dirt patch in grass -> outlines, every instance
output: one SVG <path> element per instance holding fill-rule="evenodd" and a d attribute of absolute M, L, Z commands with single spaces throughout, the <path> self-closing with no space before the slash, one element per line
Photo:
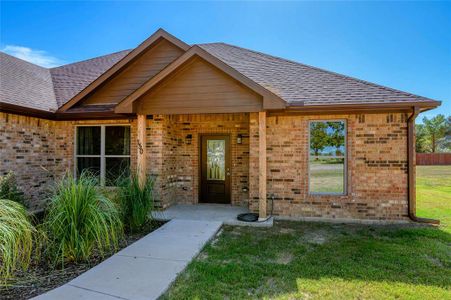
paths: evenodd
<path fill-rule="evenodd" d="M 199 261 L 203 261 L 207 260 L 209 256 L 208 257 L 208 253 L 204 252 L 203 252 L 199 254 L 197 258 Z"/>
<path fill-rule="evenodd" d="M 249 296 L 258 295 L 262 294 L 269 290 L 274 290 L 277 288 L 277 284 L 275 279 L 271 277 L 267 279 L 266 278 L 265 284 L 259 286 L 258 288 L 249 290 L 248 294 Z"/>
<path fill-rule="evenodd" d="M 15 274 L 15 278 L 9 281 L 7 286 L 0 283 L 0 299 L 15 299 L 13 300 L 28 299 L 37 296 L 62 285 L 75 278 L 114 254 L 110 253 L 103 257 L 97 255 L 93 257 L 87 262 L 79 263 L 66 264 L 64 269 L 58 268 L 52 268 L 44 261 L 34 261 L 28 270 L 24 272 L 20 271 Z M 120 242 L 118 251 L 133 243 L 164 224 L 163 222 L 152 222 L 145 226 L 141 232 L 126 234 L 125 238 Z"/>
<path fill-rule="evenodd" d="M 275 261 L 277 264 L 286 265 L 290 264 L 294 258 L 294 256 L 292 253 L 286 252 L 281 252 L 277 257 Z"/>
<path fill-rule="evenodd" d="M 279 232 L 282 234 L 292 234 L 296 231 L 294 229 L 290 228 L 281 228 Z"/>
<path fill-rule="evenodd" d="M 425 258 L 434 265 L 438 267 L 444 268 L 445 267 L 443 263 L 437 258 L 427 255 L 426 254 Z"/>
<path fill-rule="evenodd" d="M 313 244 L 321 245 L 325 243 L 329 240 L 329 235 L 327 231 L 323 230 L 315 230 L 305 233 L 302 237 L 303 241 Z"/>

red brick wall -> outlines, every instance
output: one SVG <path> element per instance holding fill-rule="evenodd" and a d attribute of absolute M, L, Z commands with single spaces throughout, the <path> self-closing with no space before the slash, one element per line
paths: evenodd
<path fill-rule="evenodd" d="M 248 134 L 249 121 L 248 114 L 206 114 L 202 115 L 175 115 L 167 116 L 155 115 L 148 123 L 148 146 L 151 150 L 147 157 L 148 165 L 152 174 L 157 176 L 157 195 L 158 201 L 163 208 L 175 203 L 198 203 L 199 193 L 199 141 L 200 134 L 209 133 L 219 133 L 230 134 L 232 191 L 231 196 L 233 204 L 237 205 L 246 204 L 248 197 L 248 175 L 249 171 L 248 158 L 249 141 Z M 243 144 L 236 144 L 237 134 L 243 134 Z M 186 137 L 191 134 L 191 140 Z"/>
<path fill-rule="evenodd" d="M 274 198 L 274 215 L 295 217 L 359 219 L 402 219 L 407 217 L 407 135 L 406 116 L 402 114 L 367 114 L 363 115 L 276 116 L 267 118 L 267 183 L 268 199 Z M 343 119 L 347 121 L 347 150 L 348 154 L 347 195 L 342 196 L 320 195 L 310 195 L 308 191 L 308 121 L 321 119 Z M 258 153 L 258 122 L 256 113 L 251 115 L 250 135 L 256 137 L 250 148 L 251 207 L 255 212 L 258 208 L 258 174 L 251 170 L 258 170 L 258 156 L 252 153 Z M 268 200 L 268 212 L 270 212 L 272 201 Z"/>
<path fill-rule="evenodd" d="M 71 158 L 67 155 L 71 148 L 71 142 L 68 141 L 69 136 L 66 132 L 62 131 L 60 126 L 56 122 L 29 117 L 25 117 L 11 114 L 0 113 L 0 175 L 3 175 L 12 170 L 16 175 L 17 181 L 30 203 L 31 209 L 35 208 L 44 201 L 50 187 L 49 183 L 62 171 L 69 168 L 71 163 Z"/>
<path fill-rule="evenodd" d="M 385 220 L 402 219 L 407 217 L 407 127 L 405 114 L 387 114 L 299 116 L 273 116 L 267 118 L 267 145 L 268 165 L 267 170 L 268 212 L 271 212 L 271 195 L 274 195 L 274 214 L 279 216 Z M 162 208 L 175 203 L 197 203 L 199 180 L 199 136 L 203 133 L 223 133 L 230 134 L 232 160 L 232 203 L 236 205 L 249 205 L 252 210 L 258 210 L 258 117 L 256 113 L 244 114 L 219 114 L 154 116 L 147 121 L 147 152 L 148 174 L 155 177 L 155 199 Z M 132 167 L 136 167 L 136 120 L 110 121 L 51 121 L 9 114 L 0 113 L 0 175 L 12 170 L 17 174 L 19 183 L 35 207 L 40 206 L 54 179 L 63 175 L 65 171 L 73 172 L 73 156 L 74 126 L 78 124 L 131 124 Z M 348 155 L 347 196 L 314 196 L 308 194 L 308 121 L 319 119 L 345 119 L 347 123 L 347 143 Z M 237 134 L 243 134 L 243 144 L 236 144 Z M 192 135 L 191 142 L 186 138 L 188 134 Z"/>
<path fill-rule="evenodd" d="M 59 179 L 67 172 L 73 173 L 74 126 L 78 124 L 91 124 L 95 125 L 117 123 L 125 124 L 134 123 L 134 121 L 53 121 L 36 118 L 4 113 L 0 113 L 0 176 L 12 170 L 16 175 L 17 181 L 28 201 L 31 209 L 42 208 L 44 203 L 47 198 L 55 180 Z M 132 126 L 131 134 L 132 138 L 131 147 L 136 150 L 136 126 Z M 132 151 L 132 165 L 136 161 L 135 157 L 136 151 Z"/>

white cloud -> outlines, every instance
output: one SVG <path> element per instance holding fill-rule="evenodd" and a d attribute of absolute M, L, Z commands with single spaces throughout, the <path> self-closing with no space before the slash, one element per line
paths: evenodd
<path fill-rule="evenodd" d="M 65 63 L 61 60 L 46 53 L 48 52 L 45 51 L 33 49 L 27 47 L 12 45 L 7 45 L 1 50 L 4 52 L 13 56 L 24 60 L 37 65 L 48 68 L 55 67 Z"/>

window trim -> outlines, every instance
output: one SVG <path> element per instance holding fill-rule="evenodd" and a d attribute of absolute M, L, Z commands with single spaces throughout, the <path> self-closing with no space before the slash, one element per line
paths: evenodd
<path fill-rule="evenodd" d="M 308 140 L 307 149 L 308 153 L 307 168 L 307 188 L 309 196 L 348 196 L 348 125 L 347 119 L 313 119 L 308 121 Z M 329 192 L 312 192 L 310 189 L 310 181 L 311 177 L 310 170 L 310 131 L 311 123 L 316 122 L 344 122 L 345 127 L 344 134 L 345 132 L 344 139 L 345 152 L 343 156 L 344 157 L 343 184 L 343 193 Z"/>
<path fill-rule="evenodd" d="M 81 157 L 81 158 L 85 157 L 100 158 L 100 186 L 105 187 L 106 163 L 106 158 L 130 158 L 130 166 L 131 164 L 131 125 L 129 124 L 114 123 L 112 124 L 92 124 L 74 125 L 74 149 L 73 154 L 74 168 L 73 172 L 75 180 L 77 178 L 77 174 L 78 158 Z M 130 155 L 105 155 L 105 128 L 111 126 L 115 126 L 130 127 Z M 78 155 L 77 152 L 78 146 L 77 142 L 78 134 L 78 127 L 100 127 L 101 131 L 100 135 L 101 139 L 101 146 L 99 155 Z"/>

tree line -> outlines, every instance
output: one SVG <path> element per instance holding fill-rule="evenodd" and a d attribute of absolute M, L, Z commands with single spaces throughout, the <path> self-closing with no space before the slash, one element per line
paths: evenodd
<path fill-rule="evenodd" d="M 426 117 L 422 118 L 423 124 L 415 124 L 416 134 L 416 152 L 421 153 L 434 153 L 438 152 L 445 153 L 451 153 L 451 116 L 446 117 L 440 114 L 430 119 Z"/>

